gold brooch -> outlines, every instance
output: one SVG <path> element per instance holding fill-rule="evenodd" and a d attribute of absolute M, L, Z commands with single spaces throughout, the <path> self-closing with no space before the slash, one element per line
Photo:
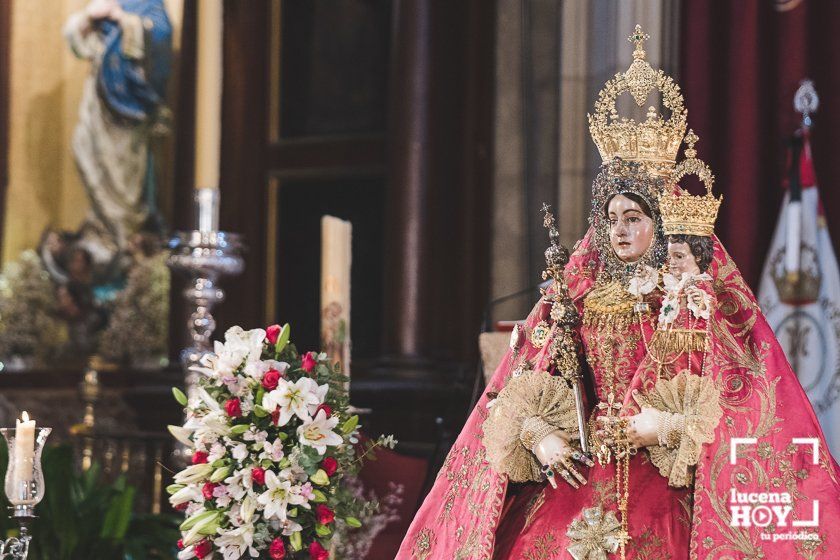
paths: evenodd
<path fill-rule="evenodd" d="M 542 348 L 547 342 L 550 332 L 550 325 L 545 321 L 541 321 L 536 325 L 535 325 L 531 333 L 531 342 L 534 347 Z"/>

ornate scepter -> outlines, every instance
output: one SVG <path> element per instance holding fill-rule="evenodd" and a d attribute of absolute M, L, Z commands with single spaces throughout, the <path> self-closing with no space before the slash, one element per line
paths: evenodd
<path fill-rule="evenodd" d="M 547 288 L 540 288 L 544 301 L 551 303 L 550 316 L 556 327 L 556 334 L 552 341 L 549 351 L 551 364 L 555 366 L 557 375 L 565 379 L 570 385 L 574 392 L 577 421 L 579 429 L 581 452 L 589 454 L 589 446 L 583 397 L 583 382 L 580 365 L 578 348 L 574 328 L 581 322 L 577 309 L 569 295 L 568 288 L 563 274 L 565 266 L 569 261 L 569 251 L 560 242 L 560 235 L 549 205 L 543 203 L 542 210 L 544 214 L 544 225 L 549 231 L 550 246 L 545 250 L 546 268 L 541 275 L 544 280 L 553 279 L 554 293 L 547 293 Z"/>

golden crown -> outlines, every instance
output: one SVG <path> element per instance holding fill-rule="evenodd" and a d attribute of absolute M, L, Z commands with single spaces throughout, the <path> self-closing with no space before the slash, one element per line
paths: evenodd
<path fill-rule="evenodd" d="M 714 225 L 723 196 L 715 197 L 712 193 L 714 177 L 707 165 L 696 157 L 697 152 L 694 146 L 699 139 L 691 129 L 685 138 L 687 146 L 685 153 L 686 158 L 677 165 L 669 180 L 669 186 L 659 197 L 659 208 L 662 218 L 664 235 L 684 234 L 702 236 L 711 236 L 714 232 Z M 689 174 L 696 175 L 706 187 L 706 194 L 699 196 L 692 195 L 676 185 L 679 180 Z"/>
<path fill-rule="evenodd" d="M 605 84 L 596 102 L 594 115 L 588 115 L 590 133 L 605 164 L 617 157 L 626 160 L 643 162 L 652 175 L 668 177 L 673 171 L 676 159 L 686 128 L 687 114 L 679 86 L 660 69 L 654 70 L 646 60 L 643 44 L 650 36 L 642 32 L 641 25 L 636 25 L 634 32 L 627 39 L 635 45 L 632 63 L 626 72 L 617 74 Z M 642 107 L 652 90 L 658 90 L 662 96 L 662 103 L 671 113 L 670 118 L 663 118 L 652 105 L 648 110 L 645 121 L 640 123 L 631 118 L 619 117 L 616 105 L 617 97 L 626 91 L 630 93 L 638 106 Z"/>

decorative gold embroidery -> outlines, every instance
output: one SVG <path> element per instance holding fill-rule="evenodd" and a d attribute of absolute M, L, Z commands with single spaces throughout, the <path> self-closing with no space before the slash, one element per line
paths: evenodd
<path fill-rule="evenodd" d="M 668 548 L 668 543 L 664 542 L 659 536 L 655 534 L 651 528 L 645 527 L 642 533 L 633 538 L 628 548 L 635 551 L 635 560 L 669 560 L 673 557 Z"/>
<path fill-rule="evenodd" d="M 432 549 L 436 543 L 436 537 L 433 530 L 429 528 L 423 528 L 417 535 L 412 546 L 412 558 L 415 560 L 426 560 L 431 555 Z"/>
<path fill-rule="evenodd" d="M 536 515 L 539 510 L 546 501 L 546 488 L 543 488 L 531 501 L 528 508 L 524 525 L 522 529 L 522 532 L 526 531 L 530 526 L 536 517 Z"/>
<path fill-rule="evenodd" d="M 678 521 L 685 526 L 689 528 L 691 527 L 691 523 L 693 508 L 693 493 L 689 493 L 678 501 L 683 509 L 678 517 Z"/>
<path fill-rule="evenodd" d="M 480 551 L 479 540 L 479 534 L 475 531 L 471 531 L 464 544 L 459 547 L 455 552 L 452 560 L 466 560 Z"/>
<path fill-rule="evenodd" d="M 523 555 L 523 560 L 549 560 L 556 557 L 556 554 L 559 552 L 557 548 L 557 537 L 552 533 L 546 533 L 546 534 L 536 538 L 531 546 Z"/>
<path fill-rule="evenodd" d="M 825 543 L 825 536 L 821 533 L 817 533 L 818 537 L 815 539 L 802 540 L 795 543 L 795 548 L 801 557 L 806 560 L 816 560 L 821 553 L 825 553 L 827 551 L 827 547 Z"/>

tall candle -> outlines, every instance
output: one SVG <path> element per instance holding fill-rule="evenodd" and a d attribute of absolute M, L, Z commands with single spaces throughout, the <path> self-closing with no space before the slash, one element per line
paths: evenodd
<path fill-rule="evenodd" d="M 35 430 L 36 424 L 34 420 L 30 420 L 28 413 L 24 410 L 21 419 L 16 420 L 14 460 L 13 480 L 14 478 L 16 488 L 20 486 L 20 482 L 27 482 L 33 480 L 33 470 L 35 447 Z"/>
<path fill-rule="evenodd" d="M 203 188 L 195 191 L 195 199 L 197 211 L 198 230 L 204 233 L 214 231 L 218 231 L 219 215 L 219 190 L 216 188 Z"/>
<path fill-rule="evenodd" d="M 223 62 L 223 5 L 222 0 L 203 0 L 198 4 L 197 25 L 197 53 L 195 143 L 195 188 L 214 188 L 219 186 L 219 173 L 221 130 L 221 100 L 222 96 Z"/>
<path fill-rule="evenodd" d="M 352 248 L 352 223 L 332 216 L 322 216 L 321 288 L 321 325 L 322 345 L 333 363 L 340 363 L 344 374 L 349 376 L 350 352 L 350 299 Z"/>

